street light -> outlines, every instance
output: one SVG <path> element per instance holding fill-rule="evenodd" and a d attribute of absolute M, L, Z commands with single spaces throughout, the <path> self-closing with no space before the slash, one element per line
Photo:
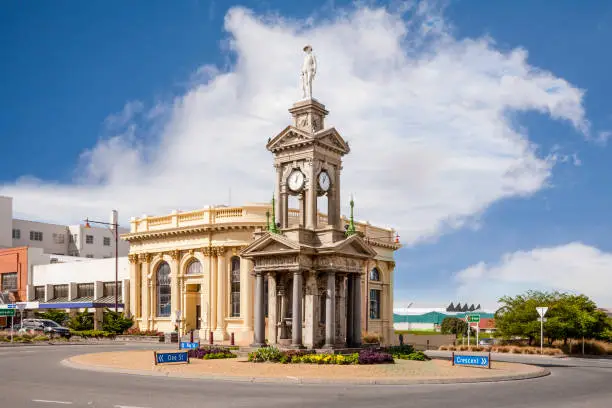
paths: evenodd
<path fill-rule="evenodd" d="M 92 228 L 90 224 L 97 224 L 110 226 L 114 232 L 115 240 L 115 300 L 115 312 L 118 313 L 118 226 L 119 228 L 118 219 L 118 214 L 116 210 L 112 210 L 111 215 L 111 221 L 110 223 L 98 221 L 90 220 L 86 217 L 85 224 L 86 229 Z"/>

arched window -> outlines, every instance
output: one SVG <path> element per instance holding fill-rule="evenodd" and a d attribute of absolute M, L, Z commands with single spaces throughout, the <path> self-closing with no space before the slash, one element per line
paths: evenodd
<path fill-rule="evenodd" d="M 197 260 L 192 260 L 189 264 L 186 270 L 186 275 L 198 275 L 202 274 L 202 264 Z"/>
<path fill-rule="evenodd" d="M 231 285 L 231 317 L 240 317 L 240 258 L 236 256 L 231 258 L 231 273 L 230 277 Z"/>
<path fill-rule="evenodd" d="M 375 266 L 370 272 L 369 279 L 372 281 L 380 281 L 380 274 L 377 268 Z"/>
<path fill-rule="evenodd" d="M 170 267 L 165 261 L 158 266 L 156 276 L 157 298 L 157 317 L 167 317 L 171 316 L 171 290 Z"/>

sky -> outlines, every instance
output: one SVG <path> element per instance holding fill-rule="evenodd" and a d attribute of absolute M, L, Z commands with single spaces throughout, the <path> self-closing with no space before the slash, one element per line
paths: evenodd
<path fill-rule="evenodd" d="M 585 293 L 603 307 L 612 307 L 612 246 L 607 211 L 612 205 L 612 157 L 608 140 L 612 135 L 612 118 L 609 44 L 612 37 L 612 3 L 605 1 L 488 1 L 484 0 L 360 2 L 206 1 L 110 1 L 102 2 L 3 2 L 0 6 L 0 91 L 0 135 L 3 144 L 0 165 L 0 195 L 13 196 L 15 217 L 69 224 L 87 217 L 105 219 L 114 207 L 126 226 L 130 217 L 188 210 L 213 205 L 268 201 L 274 186 L 274 173 L 266 142 L 291 122 L 287 109 L 302 96 L 298 84 L 304 44 L 311 44 L 319 64 L 312 93 L 330 112 L 326 124 L 335 127 L 351 145 L 351 153 L 345 157 L 342 184 L 342 212 L 348 213 L 348 196 L 354 193 L 357 219 L 398 230 L 403 247 L 396 253 L 395 306 L 444 306 L 453 301 L 495 307 L 499 298 L 533 289 Z"/>

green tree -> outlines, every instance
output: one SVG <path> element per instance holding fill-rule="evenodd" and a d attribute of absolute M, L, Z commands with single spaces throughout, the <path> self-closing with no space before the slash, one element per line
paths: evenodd
<path fill-rule="evenodd" d="M 37 318 L 42 319 L 46 319 L 51 320 L 61 325 L 63 325 L 68 319 L 68 313 L 62 310 L 56 309 L 49 309 L 48 311 L 42 312 L 36 312 L 35 314 Z"/>
<path fill-rule="evenodd" d="M 121 312 L 114 312 L 107 308 L 104 314 L 103 319 L 102 326 L 102 330 L 105 331 L 117 334 L 122 334 L 128 329 L 133 326 L 133 320 L 127 317 Z"/>
<path fill-rule="evenodd" d="M 68 327 L 74 330 L 79 331 L 92 330 L 94 327 L 94 321 L 93 314 L 89 312 L 87 308 L 82 312 L 78 313 L 69 320 Z"/>
<path fill-rule="evenodd" d="M 443 319 L 440 329 L 443 334 L 451 334 L 460 335 L 467 333 L 467 329 L 468 325 L 464 320 L 454 317 L 447 317 Z"/>

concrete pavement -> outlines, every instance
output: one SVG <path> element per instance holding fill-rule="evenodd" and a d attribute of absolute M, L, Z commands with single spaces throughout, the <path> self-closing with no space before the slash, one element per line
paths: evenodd
<path fill-rule="evenodd" d="M 47 346 L 0 350 L 0 406 L 13 408 L 26 407 L 54 407 L 61 406 L 84 407 L 268 407 L 411 407 L 427 408 L 456 406 L 510 408 L 526 407 L 535 408 L 595 407 L 610 408 L 612 399 L 612 364 L 588 361 L 576 360 L 543 359 L 539 361 L 553 372 L 550 376 L 537 379 L 497 383 L 399 386 L 350 386 L 279 384 L 257 384 L 136 376 L 75 370 L 61 365 L 59 361 L 74 355 L 92 352 L 92 346 Z M 143 345 L 127 346 L 99 346 L 95 351 L 106 351 L 148 347 Z"/>

